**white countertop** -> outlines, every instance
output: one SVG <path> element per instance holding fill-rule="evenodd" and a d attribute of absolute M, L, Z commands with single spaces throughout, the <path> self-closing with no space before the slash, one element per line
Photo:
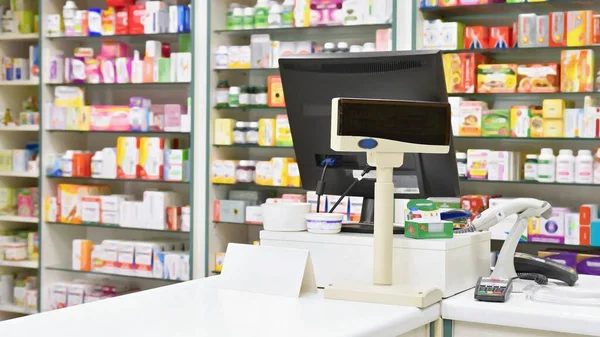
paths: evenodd
<path fill-rule="evenodd" d="M 513 327 L 592 336 L 600 336 L 600 307 L 593 307 L 566 305 L 552 304 L 528 301 L 523 293 L 513 293 L 507 302 L 501 303 L 480 302 L 474 299 L 474 290 L 470 289 L 456 296 L 443 300 L 442 305 L 442 318 L 451 320 Z M 580 275 L 575 287 L 587 289 L 600 293 L 600 276 Z"/>
<path fill-rule="evenodd" d="M 329 336 L 357 336 L 382 337 L 397 336 L 437 320 L 440 314 L 440 305 L 436 304 L 423 310 L 417 308 L 330 300 L 324 300 L 322 292 L 298 298 L 290 298 L 256 294 L 216 288 L 220 277 L 210 277 L 115 298 L 12 320 L 0 323 L 0 336 L 5 337 L 56 335 L 63 337 L 89 337 L 134 336 L 154 337 L 175 336 L 179 337 L 196 336 Z"/>

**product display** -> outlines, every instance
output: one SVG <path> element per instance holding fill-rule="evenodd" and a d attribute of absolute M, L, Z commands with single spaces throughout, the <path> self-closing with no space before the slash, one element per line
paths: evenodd
<path fill-rule="evenodd" d="M 0 261 L 33 261 L 37 262 L 39 257 L 39 235 L 37 232 L 19 231 L 0 231 Z"/>

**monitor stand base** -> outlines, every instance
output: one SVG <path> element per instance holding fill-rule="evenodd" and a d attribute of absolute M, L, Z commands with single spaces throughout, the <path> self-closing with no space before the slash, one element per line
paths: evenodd
<path fill-rule="evenodd" d="M 441 301 L 442 299 L 442 292 L 438 289 L 425 287 L 421 288 L 398 285 L 378 285 L 361 283 L 355 284 L 333 284 L 325 287 L 324 294 L 325 299 L 342 300 L 372 303 L 396 305 L 424 308 Z"/>

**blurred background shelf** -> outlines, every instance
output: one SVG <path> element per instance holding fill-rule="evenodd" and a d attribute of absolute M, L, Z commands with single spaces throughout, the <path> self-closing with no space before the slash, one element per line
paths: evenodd
<path fill-rule="evenodd" d="M 10 126 L 0 125 L 0 132 L 37 132 L 41 129 L 39 125 L 30 125 L 14 126 Z"/>
<path fill-rule="evenodd" d="M 25 308 L 10 304 L 0 304 L 0 312 L 4 312 L 22 314 L 27 315 L 31 314 L 35 314 L 38 312 L 27 308 Z"/>
<path fill-rule="evenodd" d="M 391 28 L 392 24 L 360 24 L 362 25 L 330 26 L 300 27 L 266 28 L 260 29 L 224 30 L 220 29 L 213 32 L 221 35 L 238 35 L 247 36 L 255 34 L 289 35 L 290 34 L 333 34 L 337 35 L 344 34 L 353 34 L 369 32 L 375 33 L 376 30 L 380 29 Z"/>
<path fill-rule="evenodd" d="M 109 230 L 122 230 L 143 232 L 162 233 L 184 235 L 190 235 L 190 232 L 178 231 L 167 230 L 155 229 L 144 228 L 128 227 L 123 227 L 114 225 L 96 224 L 88 224 L 84 223 L 80 224 L 65 223 L 59 222 L 46 222 L 47 224 L 56 226 L 60 226 L 76 228 L 97 228 Z"/>
<path fill-rule="evenodd" d="M 160 282 L 171 283 L 178 283 L 183 281 L 176 280 L 158 279 L 160 278 L 147 277 L 132 275 L 128 275 L 112 273 L 108 273 L 91 271 L 87 271 L 77 270 L 67 267 L 63 267 L 49 266 L 49 267 L 44 268 L 48 270 L 65 272 L 82 274 L 97 275 L 105 276 L 109 277 L 118 277 L 132 279 L 148 280 Z"/>
<path fill-rule="evenodd" d="M 46 178 L 51 179 L 63 180 L 72 181 L 100 181 L 123 182 L 130 182 L 149 183 L 172 184 L 189 184 L 189 181 L 175 181 L 155 180 L 133 179 L 119 179 L 105 178 L 83 177 L 73 177 L 51 176 L 46 176 Z"/>
<path fill-rule="evenodd" d="M 475 5 L 467 6 L 435 7 L 430 7 L 420 8 L 420 10 L 426 18 L 450 18 L 457 19 L 464 16 L 484 15 L 489 16 L 516 15 L 529 12 L 542 13 L 547 13 L 553 11 L 561 11 L 583 9 L 587 9 L 591 6 L 598 5 L 598 0 L 549 0 L 545 2 L 504 3 Z"/>
<path fill-rule="evenodd" d="M 14 216 L 0 215 L 0 221 L 10 222 L 25 223 L 37 223 L 39 222 L 39 218 L 35 217 L 30 217 Z"/>
<path fill-rule="evenodd" d="M 37 172 L 0 172 L 0 177 L 14 177 L 33 178 L 37 178 L 39 177 L 39 173 Z"/>
<path fill-rule="evenodd" d="M 37 269 L 39 265 L 37 261 L 12 261 L 0 260 L 0 266 L 3 267 L 12 267 L 30 269 Z"/>
<path fill-rule="evenodd" d="M 0 41 L 30 41 L 34 42 L 38 40 L 39 38 L 39 34 L 37 33 L 22 34 L 18 33 L 0 33 Z"/>

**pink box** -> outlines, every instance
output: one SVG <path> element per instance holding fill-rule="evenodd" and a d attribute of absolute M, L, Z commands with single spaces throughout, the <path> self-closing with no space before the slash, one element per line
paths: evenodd
<path fill-rule="evenodd" d="M 130 131 L 129 116 L 129 106 L 101 106 L 98 105 L 90 107 L 90 131 Z"/>
<path fill-rule="evenodd" d="M 106 58 L 113 59 L 119 57 L 126 57 L 130 56 L 130 47 L 127 43 L 112 41 L 103 41 L 101 48 L 100 56 Z"/>
<path fill-rule="evenodd" d="M 100 66 L 100 62 L 96 59 L 92 58 L 87 58 L 85 61 L 85 72 L 86 82 L 89 83 L 96 84 L 101 82 Z"/>
<path fill-rule="evenodd" d="M 181 127 L 181 115 L 186 113 L 185 109 L 182 105 L 176 104 L 164 104 L 164 131 L 171 132 L 176 132 L 180 131 Z"/>
<path fill-rule="evenodd" d="M 149 131 L 164 131 L 165 125 L 165 105 L 159 104 L 152 104 L 150 107 L 150 116 Z"/>
<path fill-rule="evenodd" d="M 116 83 L 116 75 L 115 60 L 113 59 L 104 58 L 100 58 L 100 72 L 102 83 Z"/>

